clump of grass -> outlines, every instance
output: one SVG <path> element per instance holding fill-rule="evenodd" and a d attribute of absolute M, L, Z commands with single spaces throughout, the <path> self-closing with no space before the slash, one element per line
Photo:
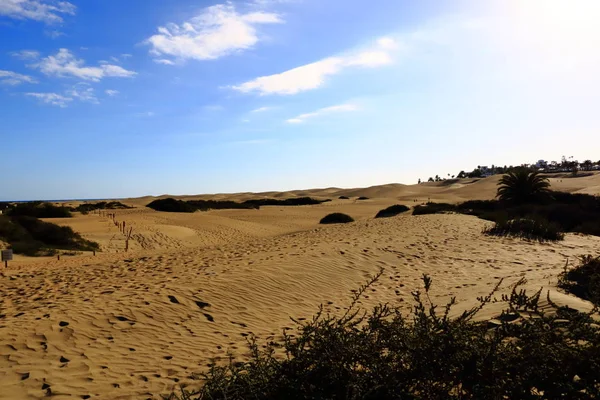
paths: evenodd
<path fill-rule="evenodd" d="M 354 219 L 350 216 L 346 214 L 340 213 L 331 213 L 324 217 L 320 220 L 320 224 L 330 224 L 349 223 L 354 221 Z"/>
<path fill-rule="evenodd" d="M 413 210 L 413 215 L 422 215 L 442 213 L 451 212 L 456 212 L 456 206 L 451 204 L 445 203 L 437 203 L 429 202 L 423 205 L 417 205 Z"/>
<path fill-rule="evenodd" d="M 579 297 L 593 302 L 596 306 L 600 306 L 600 257 L 593 257 L 591 254 L 581 257 L 578 265 L 569 269 L 565 265 L 565 270 L 559 275 L 558 286 Z"/>
<path fill-rule="evenodd" d="M 385 209 L 381 210 L 376 214 L 375 218 L 383 218 L 392 217 L 400 214 L 410 210 L 410 208 L 404 205 L 397 204 L 399 205 L 393 205 Z"/>
<path fill-rule="evenodd" d="M 341 399 L 347 400 L 404 399 L 469 399 L 598 398 L 600 394 L 600 377 L 596 368 L 600 362 L 600 329 L 593 322 L 592 315 L 560 308 L 554 314 L 547 314 L 538 306 L 541 290 L 530 296 L 520 287 L 524 280 L 515 285 L 510 295 L 501 297 L 508 306 L 495 323 L 477 322 L 473 318 L 486 304 L 492 302 L 498 286 L 487 296 L 479 299 L 479 305 L 454 318 L 449 315 L 455 303 L 454 297 L 444 308 L 439 308 L 430 301 L 431 278 L 423 276 L 424 290 L 415 292 L 413 313 L 408 318 L 400 307 L 392 304 L 380 304 L 367 313 L 357 308 L 358 300 L 379 276 L 372 279 L 358 291 L 351 304 L 341 316 L 326 314 L 322 306 L 313 319 L 305 322 L 298 321 L 295 335 L 283 331 L 283 339 L 270 342 L 261 347 L 256 339 L 249 340 L 249 361 L 237 362 L 232 358 L 225 364 L 213 363 L 208 372 L 196 375 L 202 382 L 200 389 L 192 392 L 182 391 L 182 399 L 265 399 Z M 521 314 L 534 316 L 514 322 Z M 283 358 L 276 355 L 276 349 L 283 349 Z"/>
<path fill-rule="evenodd" d="M 561 232 L 559 226 L 544 219 L 539 217 L 531 217 L 527 218 L 518 218 L 510 220 L 498 221 L 492 226 L 484 229 L 484 233 L 488 235 L 499 236 L 507 236 L 540 241 L 540 242 L 549 241 L 558 241 L 564 239 L 564 233 Z"/>

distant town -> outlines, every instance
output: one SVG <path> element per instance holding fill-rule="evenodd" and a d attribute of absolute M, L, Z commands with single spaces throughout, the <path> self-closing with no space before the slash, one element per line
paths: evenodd
<path fill-rule="evenodd" d="M 573 156 L 568 157 L 563 156 L 561 161 L 553 161 L 539 160 L 535 163 L 531 164 L 524 164 L 517 166 L 497 166 L 493 165 L 489 166 L 478 166 L 470 172 L 461 171 L 455 175 L 448 174 L 444 176 L 437 175 L 428 179 L 427 182 L 435 182 L 444 181 L 450 179 L 477 178 L 483 178 L 499 174 L 503 174 L 515 168 L 524 167 L 537 170 L 544 173 L 570 173 L 576 176 L 581 171 L 600 171 L 600 160 L 595 162 L 591 160 L 586 160 L 581 162 L 574 160 Z M 419 179 L 418 184 L 426 182 Z"/>

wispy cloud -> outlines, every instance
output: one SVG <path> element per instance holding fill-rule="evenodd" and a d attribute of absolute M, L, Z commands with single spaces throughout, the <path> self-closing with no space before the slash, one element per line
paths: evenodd
<path fill-rule="evenodd" d="M 0 0 L 0 15 L 16 19 L 28 19 L 50 23 L 59 23 L 63 21 L 63 15 L 74 15 L 76 10 L 76 6 L 66 1 L 44 0 Z"/>
<path fill-rule="evenodd" d="M 331 57 L 286 71 L 278 74 L 260 77 L 233 87 L 232 88 L 244 93 L 256 92 L 262 95 L 273 94 L 290 95 L 320 87 L 325 83 L 326 79 L 341 72 L 346 69 L 351 67 L 374 68 L 391 64 L 393 60 L 391 52 L 397 44 L 392 38 L 380 38 L 373 47 L 360 51 L 350 52 L 344 55 Z"/>
<path fill-rule="evenodd" d="M 251 111 L 253 113 L 259 113 L 268 111 L 272 109 L 272 107 L 266 106 L 262 107 L 260 107 Z"/>
<path fill-rule="evenodd" d="M 69 103 L 74 99 L 66 97 L 56 93 L 26 93 L 27 96 L 33 97 L 38 99 L 44 103 L 56 106 L 63 108 L 67 107 Z"/>
<path fill-rule="evenodd" d="M 44 33 L 45 35 L 53 39 L 56 39 L 60 37 L 65 35 L 65 33 L 58 30 L 48 30 L 44 31 Z"/>
<path fill-rule="evenodd" d="M 153 61 L 158 64 L 169 65 L 175 65 L 175 62 L 168 59 L 154 59 Z"/>
<path fill-rule="evenodd" d="M 71 89 L 66 92 L 66 93 L 70 98 L 79 100 L 79 101 L 92 103 L 93 104 L 100 104 L 95 94 L 94 89 L 86 84 L 80 84 L 75 86 Z"/>
<path fill-rule="evenodd" d="M 0 84 L 15 86 L 24 83 L 37 83 L 37 80 L 30 76 L 17 73 L 12 71 L 0 70 Z"/>
<path fill-rule="evenodd" d="M 158 33 L 148 38 L 146 42 L 151 46 L 151 54 L 163 60 L 170 57 L 180 61 L 189 59 L 202 60 L 216 59 L 233 53 L 251 48 L 260 40 L 255 25 L 264 24 L 283 23 L 279 15 L 274 13 L 259 11 L 243 14 L 237 12 L 232 3 L 215 5 L 207 8 L 199 15 L 181 24 L 170 23 L 158 28 Z M 164 60 L 159 63 L 168 64 Z"/>
<path fill-rule="evenodd" d="M 10 55 L 16 58 L 23 60 L 34 60 L 39 58 L 40 57 L 40 53 L 38 51 L 34 50 L 23 50 L 19 51 L 11 52 Z"/>
<path fill-rule="evenodd" d="M 38 63 L 29 66 L 39 69 L 44 74 L 49 76 L 68 77 L 74 77 L 85 80 L 93 81 L 97 82 L 106 77 L 132 77 L 136 75 L 136 72 L 127 70 L 120 66 L 106 63 L 96 67 L 85 66 L 85 61 L 81 59 L 77 59 L 68 49 L 61 48 L 58 53 L 41 59 Z"/>
<path fill-rule="evenodd" d="M 285 122 L 292 124 L 297 124 L 304 123 L 306 120 L 326 115 L 338 113 L 343 112 L 349 112 L 356 111 L 360 108 L 353 104 L 343 104 L 322 108 L 313 112 L 309 113 L 302 114 L 294 118 L 289 119 Z"/>
<path fill-rule="evenodd" d="M 108 89 L 104 91 L 108 96 L 113 97 L 117 96 L 120 92 L 117 90 Z"/>

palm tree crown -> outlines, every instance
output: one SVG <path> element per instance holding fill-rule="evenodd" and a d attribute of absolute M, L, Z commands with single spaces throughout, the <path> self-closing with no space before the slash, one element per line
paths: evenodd
<path fill-rule="evenodd" d="M 519 168 L 509 172 L 502 177 L 498 184 L 497 196 L 500 200 L 518 203 L 524 203 L 541 199 L 547 196 L 550 192 L 549 188 L 550 184 L 547 178 L 540 176 L 537 171 L 531 171 L 525 168 Z"/>

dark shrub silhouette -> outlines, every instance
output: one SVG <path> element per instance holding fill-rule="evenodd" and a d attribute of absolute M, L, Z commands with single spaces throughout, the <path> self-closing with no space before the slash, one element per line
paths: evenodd
<path fill-rule="evenodd" d="M 533 171 L 526 168 L 517 168 L 502 176 L 498 184 L 497 197 L 501 200 L 518 204 L 537 201 L 547 198 L 550 192 L 549 188 L 550 186 L 548 179 L 540 175 L 537 171 Z"/>
<path fill-rule="evenodd" d="M 570 309 L 558 308 L 556 314 L 547 314 L 538 306 L 541 290 L 529 296 L 517 282 L 510 295 L 502 296 L 507 308 L 493 324 L 487 321 L 477 322 L 473 319 L 485 305 L 492 301 L 495 290 L 480 300 L 480 305 L 454 318 L 449 316 L 456 299 L 451 300 L 445 308 L 438 308 L 429 301 L 431 278 L 424 276 L 424 292 L 414 291 L 414 307 L 411 317 L 406 317 L 405 309 L 393 304 L 380 304 L 369 313 L 364 313 L 355 305 L 375 279 L 360 288 L 352 303 L 341 316 L 326 314 L 322 307 L 310 321 L 296 321 L 297 331 L 292 335 L 284 331 L 283 340 L 275 340 L 263 346 L 255 340 L 249 340 L 249 361 L 212 364 L 208 372 L 199 376 L 204 385 L 197 392 L 182 394 L 185 399 L 271 400 L 280 399 L 298 400 L 319 399 L 359 400 L 425 399 L 429 400 L 488 399 L 530 399 L 539 398 L 591 399 L 600 397 L 600 377 L 594 366 L 600 365 L 600 329 L 589 314 L 582 314 Z M 283 349 L 283 357 L 276 355 L 278 349 Z"/>
<path fill-rule="evenodd" d="M 229 201 L 223 200 L 224 201 L 204 200 L 191 200 L 186 202 L 198 210 L 205 211 L 213 209 L 258 209 L 261 207 L 259 205 L 248 203 L 238 203 L 233 201 Z"/>
<path fill-rule="evenodd" d="M 581 257 L 579 265 L 569 269 L 565 265 L 565 269 L 559 277 L 558 286 L 579 297 L 593 302 L 595 305 L 600 306 L 600 257 L 595 257 L 588 255 Z"/>
<path fill-rule="evenodd" d="M 348 215 L 341 213 L 331 213 L 333 214 L 329 214 L 320 220 L 320 224 L 332 224 L 347 223 L 352 222 L 355 220 L 353 218 Z"/>
<path fill-rule="evenodd" d="M 90 251 L 99 249 L 99 244 L 85 239 L 75 232 L 69 227 L 63 227 L 28 216 L 0 216 L 0 238 L 9 243 L 14 252 L 27 255 L 33 256 L 52 252 L 57 249 L 66 250 L 73 250 Z"/>
<path fill-rule="evenodd" d="M 518 218 L 509 220 L 500 221 L 496 222 L 494 226 L 484 229 L 484 233 L 488 235 L 501 236 L 509 236 L 540 241 L 540 242 L 549 241 L 558 241 L 564 239 L 564 235 L 557 224 L 552 223 L 540 217 L 533 216 L 533 217 Z"/>
<path fill-rule="evenodd" d="M 369 197 L 361 196 L 362 197 L 358 197 L 357 200 L 369 200 Z"/>
<path fill-rule="evenodd" d="M 110 209 L 108 210 L 117 209 L 129 209 L 134 208 L 117 201 L 113 201 L 107 202 L 103 201 L 101 202 L 93 203 L 89 203 L 81 204 L 73 210 L 83 213 L 88 213 L 95 210 L 101 210 Z"/>
<path fill-rule="evenodd" d="M 28 202 L 26 203 L 17 203 L 8 210 L 7 214 L 11 216 L 26 216 L 38 218 L 65 218 L 72 217 L 72 215 L 69 208 L 61 206 L 56 206 L 52 204 L 41 202 Z"/>
<path fill-rule="evenodd" d="M 429 202 L 428 204 L 415 206 L 413 210 L 413 215 L 419 215 L 434 214 L 448 212 L 456 212 L 456 206 L 451 204 L 445 203 L 433 203 Z"/>
<path fill-rule="evenodd" d="M 171 198 L 167 198 L 165 199 L 154 200 L 145 207 L 153 209 L 157 211 L 168 212 L 174 212 L 193 213 L 198 209 L 184 201 Z"/>
<path fill-rule="evenodd" d="M 340 196 L 339 199 L 347 200 L 350 198 L 347 196 Z"/>
<path fill-rule="evenodd" d="M 393 205 L 385 209 L 381 210 L 376 214 L 375 218 L 381 218 L 392 217 L 400 214 L 410 210 L 410 208 L 404 205 Z"/>

